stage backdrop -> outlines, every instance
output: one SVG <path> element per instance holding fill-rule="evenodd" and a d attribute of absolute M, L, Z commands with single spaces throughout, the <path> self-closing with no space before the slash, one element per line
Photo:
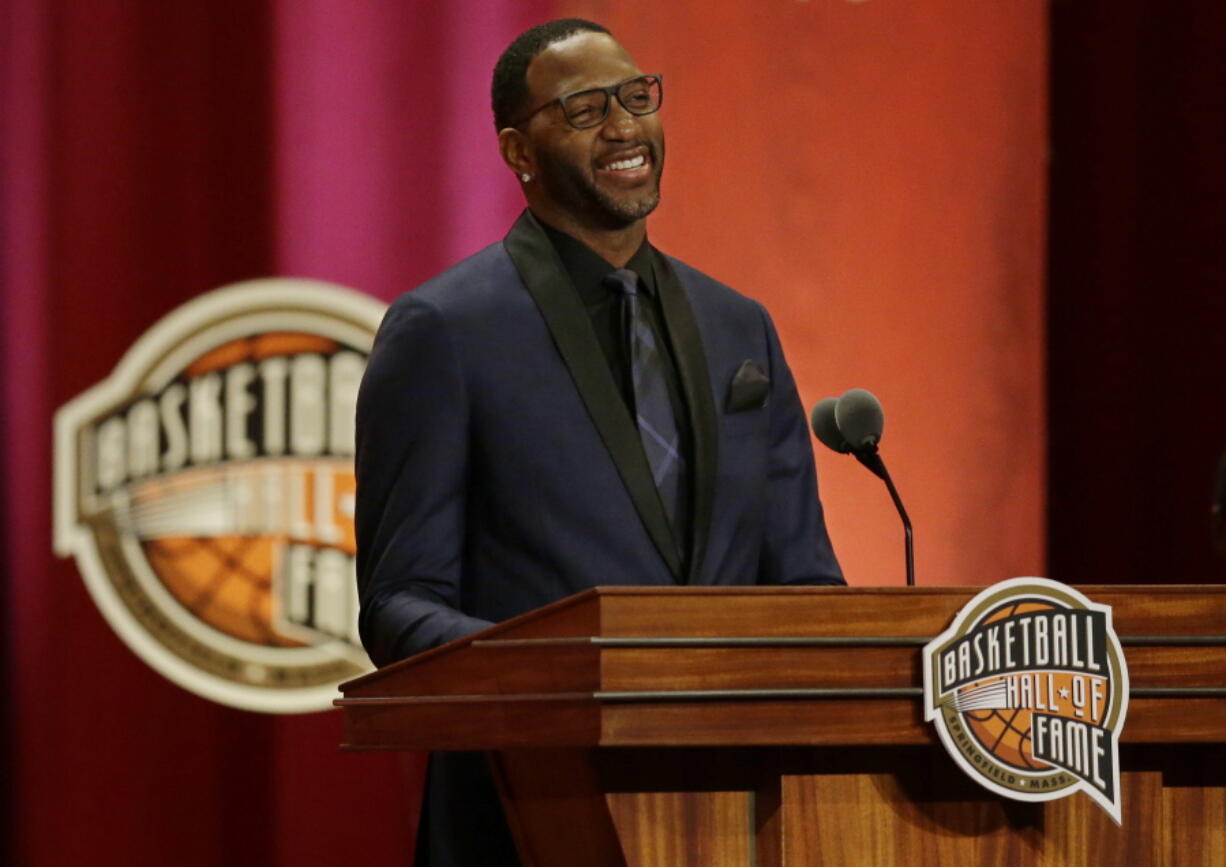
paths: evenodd
<path fill-rule="evenodd" d="M 655 242 L 763 301 L 772 310 L 807 404 L 857 385 L 875 390 L 887 408 L 884 453 L 915 520 L 920 583 L 969 584 L 1043 571 L 1043 429 L 1041 310 L 1045 89 L 1045 4 L 938 0 L 655 2 L 320 0 L 108 0 L 71 4 L 10 0 L 1 20 L 3 79 L 2 442 L 6 779 L 12 799 L 6 863 L 164 865 L 408 863 L 420 787 L 420 756 L 340 755 L 338 715 L 266 716 L 212 704 L 173 685 L 140 662 L 109 629 L 88 596 L 74 564 L 51 555 L 51 417 L 56 408 L 105 377 L 129 346 L 161 316 L 209 288 L 270 274 L 319 278 L 355 287 L 385 301 L 501 235 L 520 207 L 514 183 L 498 162 L 488 108 L 488 74 L 499 51 L 519 30 L 555 15 L 580 14 L 607 22 L 648 70 L 666 75 L 669 152 L 663 204 L 651 227 Z M 832 535 L 851 584 L 901 583 L 902 537 L 882 485 L 849 459 L 822 452 L 818 464 Z"/>

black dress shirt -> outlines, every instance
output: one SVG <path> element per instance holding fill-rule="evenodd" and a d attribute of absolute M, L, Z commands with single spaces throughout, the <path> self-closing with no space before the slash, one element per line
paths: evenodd
<path fill-rule="evenodd" d="M 614 379 L 630 414 L 634 418 L 634 399 L 628 336 L 625 332 L 622 292 L 603 285 L 602 280 L 618 268 L 578 240 L 541 222 L 589 315 L 595 333 Z M 637 273 L 645 290 L 640 293 L 640 310 L 655 335 L 657 345 L 663 348 L 664 373 L 680 439 L 679 449 L 688 473 L 692 473 L 692 429 L 673 349 L 659 299 L 659 253 L 645 240 L 624 267 Z M 689 558 L 689 527 L 675 528 L 674 532 L 683 561 Z M 691 495 L 694 489 L 692 476 L 686 486 Z M 682 512 L 692 515 L 692 507 Z"/>

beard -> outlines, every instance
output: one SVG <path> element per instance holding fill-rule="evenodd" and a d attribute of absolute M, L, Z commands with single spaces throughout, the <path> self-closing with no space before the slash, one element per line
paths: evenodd
<path fill-rule="evenodd" d="M 641 143 L 648 148 L 654 175 L 647 188 L 631 197 L 615 197 L 599 187 L 591 176 L 580 166 L 560 158 L 543 161 L 537 166 L 541 181 L 551 198 L 581 222 L 603 229 L 621 229 L 646 217 L 656 209 L 660 200 L 660 185 L 663 168 L 663 145 L 647 141 Z"/>

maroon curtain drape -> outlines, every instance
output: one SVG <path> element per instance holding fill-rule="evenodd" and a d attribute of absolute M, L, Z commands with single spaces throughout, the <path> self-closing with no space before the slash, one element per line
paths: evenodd
<path fill-rule="evenodd" d="M 182 690 L 148 668 L 114 636 L 87 594 L 73 562 L 55 559 L 51 550 L 51 418 L 56 408 L 105 377 L 130 345 L 160 317 L 200 293 L 237 280 L 276 274 L 328 277 L 389 299 L 461 252 L 495 240 L 489 221 L 505 222 L 516 212 L 508 179 L 504 199 L 472 233 L 457 233 L 447 201 L 487 180 L 495 153 L 476 166 L 439 165 L 450 141 L 487 115 L 490 58 L 518 31 L 547 15 L 531 3 L 441 4 L 119 0 L 66 4 L 13 0 L 3 10 L 3 319 L 3 463 L 4 739 L 8 863 L 162 865 L 409 864 L 420 795 L 422 756 L 341 755 L 338 713 L 271 717 L 214 704 Z M 483 57 L 462 57 L 471 68 L 450 70 L 447 45 L 472 44 Z M 364 98 L 369 110 L 349 119 L 338 114 Z M 462 99 L 464 124 L 450 117 Z"/>
<path fill-rule="evenodd" d="M 1219 83 L 1226 74 L 1226 7 L 1206 0 L 1168 8 L 1152 4 L 1060 0 L 1052 5 L 1052 62 L 1051 263 L 1048 283 L 1050 432 L 1050 577 L 1077 583 L 1219 583 L 1226 580 L 1226 565 L 1214 557 L 1210 535 L 1210 508 L 1216 465 L 1226 449 L 1226 159 L 1226 98 Z"/>

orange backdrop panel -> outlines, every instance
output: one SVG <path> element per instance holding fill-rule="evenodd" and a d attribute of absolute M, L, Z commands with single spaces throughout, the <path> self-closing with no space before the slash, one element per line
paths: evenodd
<path fill-rule="evenodd" d="M 593 18 L 609 26 L 646 70 L 665 74 L 668 147 L 663 203 L 650 225 L 655 243 L 764 302 L 772 312 L 806 405 L 856 386 L 870 388 L 884 402 L 887 420 L 882 450 L 915 524 L 918 582 L 925 584 L 980 584 L 1044 570 L 1043 520 L 1045 480 L 1042 301 L 1046 112 L 1046 12 L 1041 2 L 982 3 L 975 0 L 763 0 L 737 3 L 702 0 L 595 2 L 561 2 L 559 12 Z M 903 581 L 902 534 L 884 486 L 852 460 L 818 448 L 818 466 L 829 526 L 850 584 L 897 584 Z"/>

